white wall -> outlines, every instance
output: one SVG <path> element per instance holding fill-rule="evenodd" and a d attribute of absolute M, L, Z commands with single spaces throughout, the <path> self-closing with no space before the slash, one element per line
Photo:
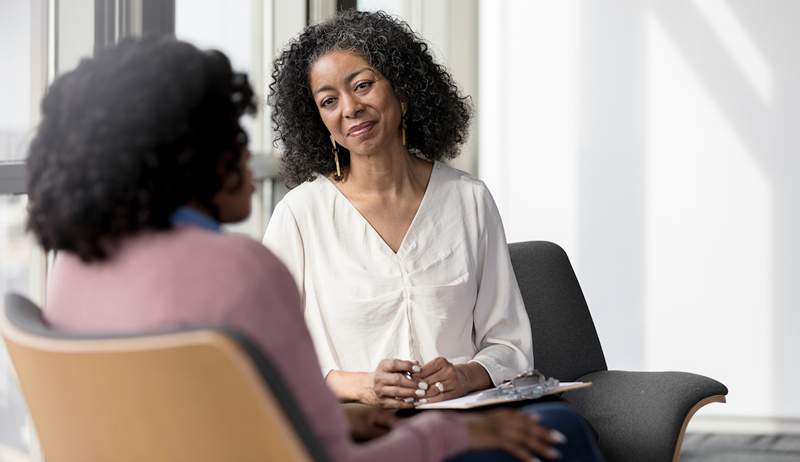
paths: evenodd
<path fill-rule="evenodd" d="M 729 402 L 702 410 L 699 417 L 800 418 L 800 362 L 793 357 L 800 351 L 800 308 L 793 285 L 800 279 L 800 188 L 795 180 L 800 172 L 800 33 L 796 29 L 800 3 L 790 0 L 752 1 L 744 0 L 488 1 L 480 5 L 480 172 L 495 194 L 510 241 L 544 239 L 561 243 L 570 255 L 592 311 L 610 369 L 687 370 L 717 378 L 730 388 Z"/>
<path fill-rule="evenodd" d="M 382 10 L 407 22 L 412 29 L 426 41 L 436 61 L 446 66 L 453 77 L 462 94 L 472 96 L 472 105 L 477 106 L 478 86 L 477 57 L 478 39 L 478 0 L 358 0 L 357 5 L 359 10 L 368 11 Z M 460 156 L 449 163 L 455 167 L 471 173 L 477 173 L 477 150 L 478 136 L 477 123 L 473 122 L 469 137 L 462 148 Z"/>

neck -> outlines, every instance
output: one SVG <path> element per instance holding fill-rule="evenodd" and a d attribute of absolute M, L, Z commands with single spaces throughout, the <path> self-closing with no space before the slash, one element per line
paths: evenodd
<path fill-rule="evenodd" d="M 398 194 L 407 188 L 415 188 L 421 185 L 424 190 L 424 185 L 419 184 L 416 173 L 416 159 L 402 146 L 387 150 L 380 154 L 357 154 L 351 153 L 348 171 L 344 181 L 348 189 L 360 191 L 365 193 Z"/>
<path fill-rule="evenodd" d="M 192 200 L 187 203 L 183 206 L 189 208 L 213 220 L 217 220 L 208 208 L 202 205 L 198 201 Z"/>

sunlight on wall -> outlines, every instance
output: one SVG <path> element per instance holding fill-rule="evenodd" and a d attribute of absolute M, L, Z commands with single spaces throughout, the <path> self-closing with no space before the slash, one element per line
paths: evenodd
<path fill-rule="evenodd" d="M 725 118 L 654 16 L 648 18 L 648 118 L 646 184 L 646 362 L 648 369 L 694 371 L 717 379 L 730 386 L 727 406 L 711 406 L 702 412 L 713 414 L 759 415 L 771 408 L 770 395 L 764 391 L 764 381 L 772 377 L 772 258 L 772 197 L 769 183 Z"/>
<path fill-rule="evenodd" d="M 723 0 L 694 0 L 694 2 L 725 48 L 732 57 L 743 74 L 755 90 L 764 104 L 769 105 L 773 101 L 774 85 L 774 75 L 766 60 L 749 36 L 745 29 L 733 13 L 729 5 Z"/>
<path fill-rule="evenodd" d="M 509 242 L 539 239 L 555 241 L 566 249 L 573 261 L 577 261 L 577 184 L 576 161 L 577 131 L 577 93 L 578 1 L 553 1 L 482 2 L 480 8 L 480 96 L 479 119 L 480 141 L 480 172 L 498 202 Z"/>

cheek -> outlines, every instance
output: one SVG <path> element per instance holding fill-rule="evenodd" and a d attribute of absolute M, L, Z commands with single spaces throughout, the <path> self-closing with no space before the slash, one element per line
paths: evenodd
<path fill-rule="evenodd" d="M 335 115 L 328 111 L 320 112 L 320 117 L 325 127 L 332 133 L 336 133 L 338 132 Z"/>

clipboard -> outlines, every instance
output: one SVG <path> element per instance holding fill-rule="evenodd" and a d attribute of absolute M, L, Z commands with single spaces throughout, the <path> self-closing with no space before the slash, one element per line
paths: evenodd
<path fill-rule="evenodd" d="M 485 406 L 529 400 L 533 399 L 529 397 L 521 397 L 505 394 L 498 388 L 493 388 L 472 393 L 459 398 L 433 403 L 422 404 L 415 406 L 415 409 L 421 410 L 436 409 L 449 409 L 453 410 L 462 409 L 470 409 Z M 593 382 L 561 382 L 557 387 L 540 396 L 544 396 L 556 394 L 590 387 Z"/>

